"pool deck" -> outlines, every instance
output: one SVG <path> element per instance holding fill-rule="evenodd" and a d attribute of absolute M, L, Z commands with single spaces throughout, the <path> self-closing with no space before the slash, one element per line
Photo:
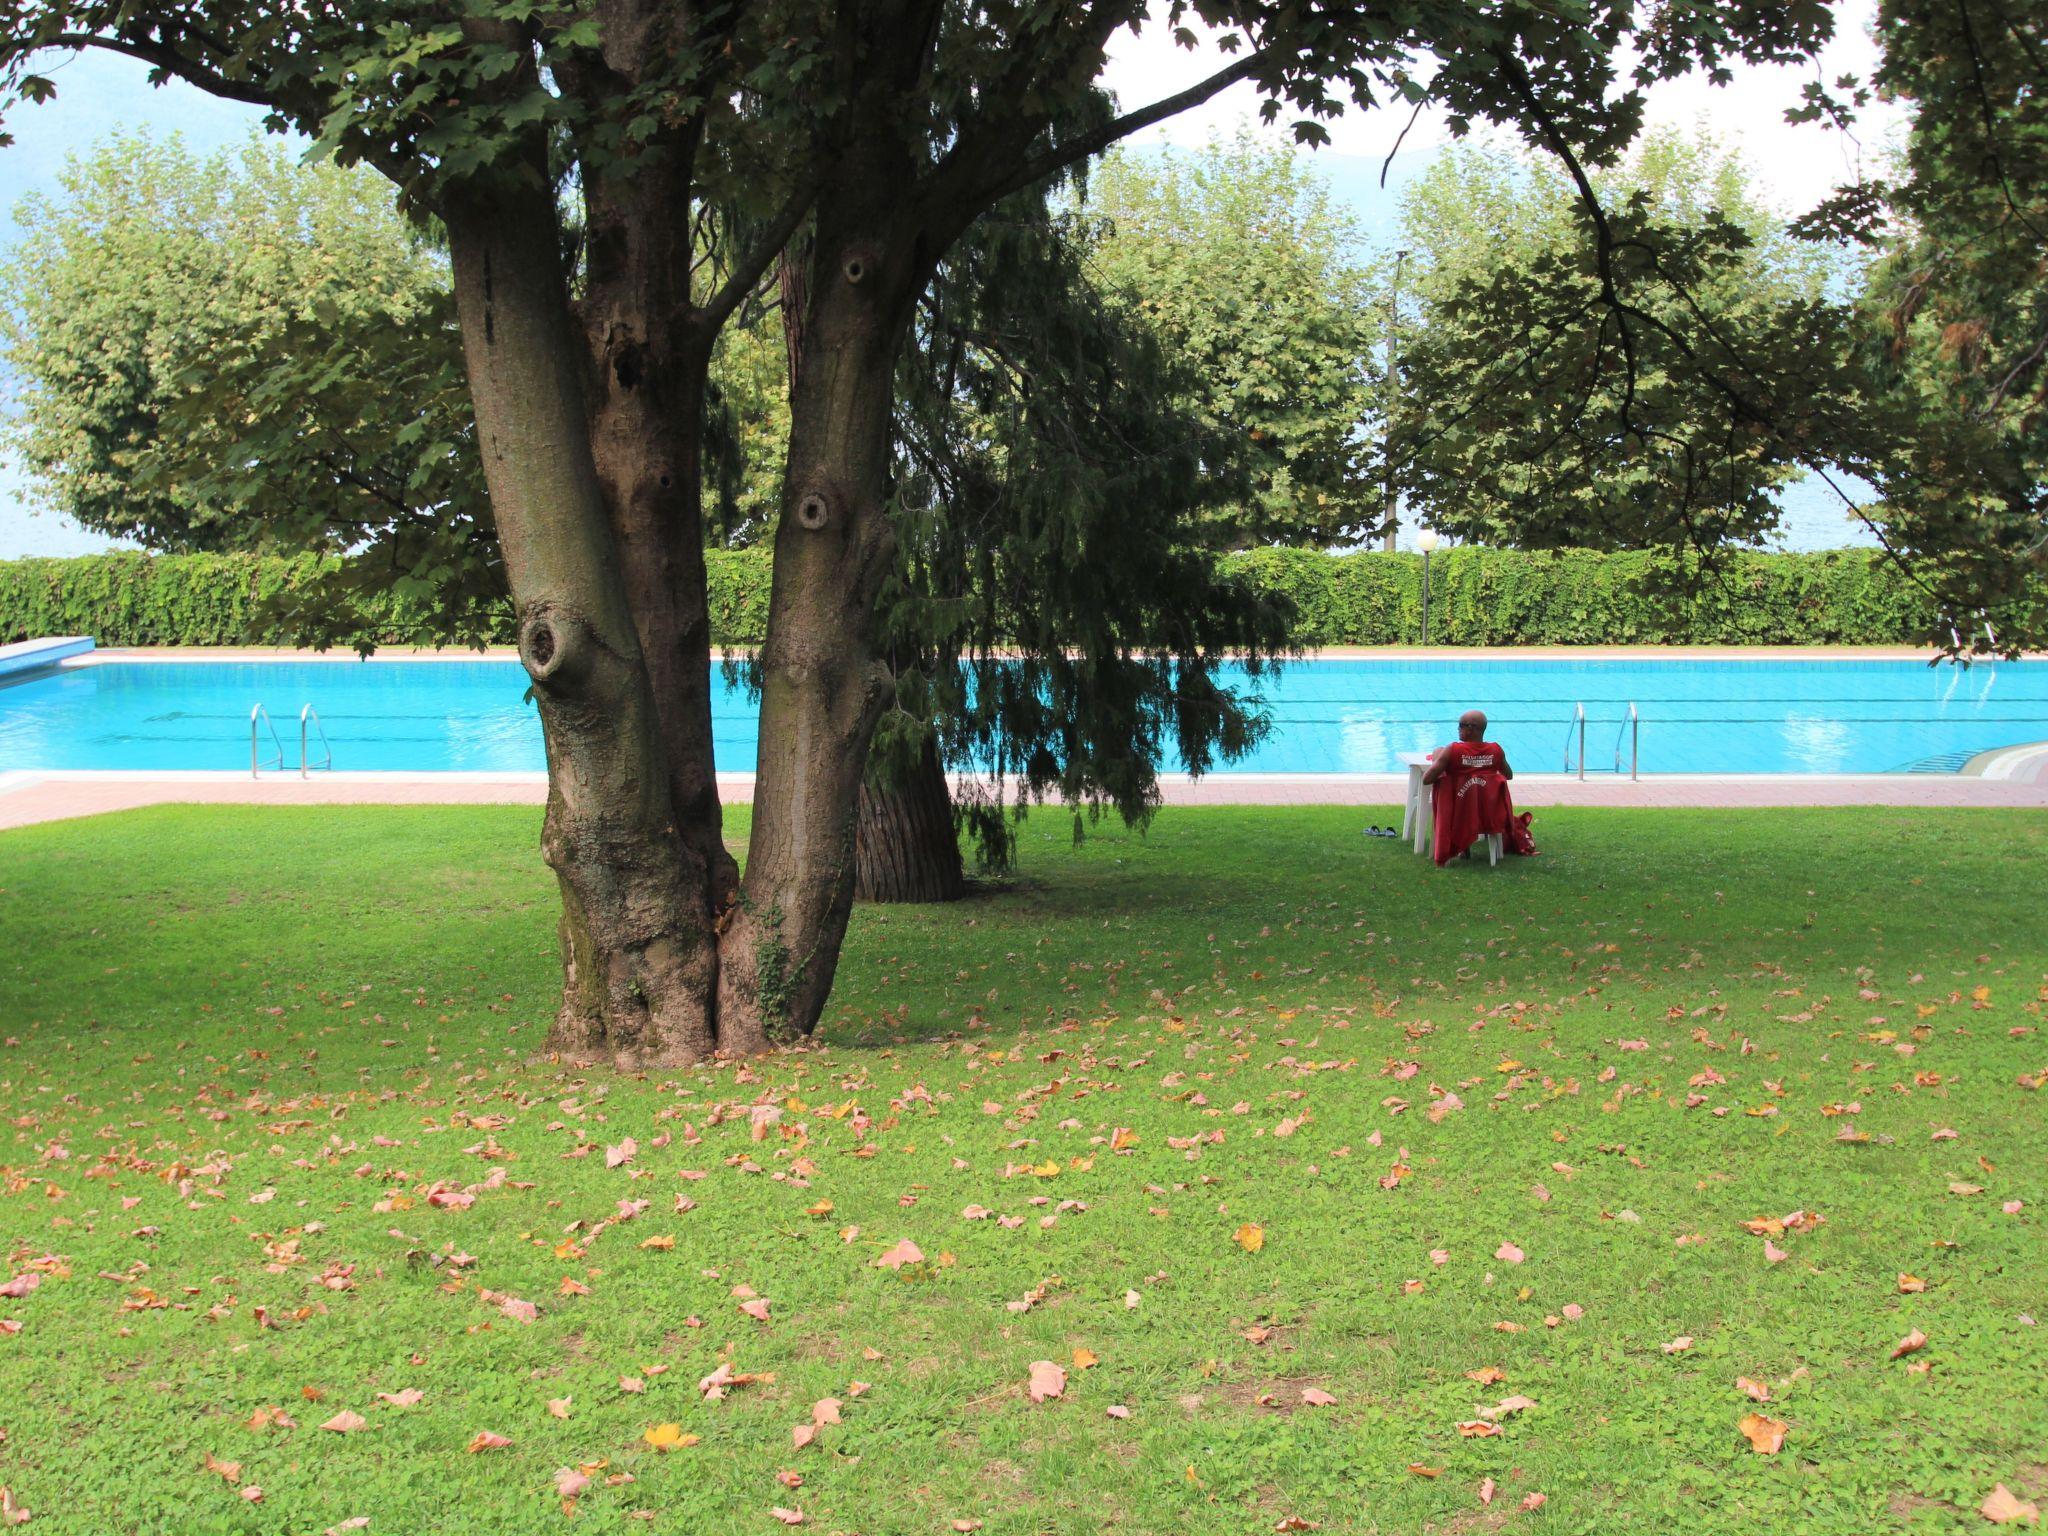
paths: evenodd
<path fill-rule="evenodd" d="M 242 773 L 18 772 L 0 774 L 0 829 L 166 803 L 285 805 L 352 804 L 544 804 L 547 782 L 542 774 L 319 772 L 302 780 L 295 773 L 254 778 Z M 2048 809 L 2048 753 L 2034 762 L 2035 776 L 1997 778 L 1952 774 L 1824 775 L 1654 775 L 1635 781 L 1599 774 L 1582 781 L 1566 775 L 1522 774 L 1514 781 L 1515 799 L 1524 810 L 1554 806 L 1708 808 L 1876 805 L 1902 807 L 1998 807 Z M 1162 776 L 1163 798 L 1168 805 L 1251 805 L 1324 804 L 1392 807 L 1395 820 L 1406 793 L 1405 775 L 1262 775 Z M 718 777 L 720 796 L 728 804 L 752 800 L 754 776 L 733 774 Z"/>

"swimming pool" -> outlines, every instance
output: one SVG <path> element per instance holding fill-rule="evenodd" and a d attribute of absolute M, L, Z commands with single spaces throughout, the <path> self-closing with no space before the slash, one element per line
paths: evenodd
<path fill-rule="evenodd" d="M 1955 667 L 1902 660 L 1473 659 L 1304 660 L 1262 684 L 1274 728 L 1255 754 L 1223 769 L 1231 773 L 1398 773 L 1402 756 L 1449 740 L 1461 709 L 1482 708 L 1519 771 L 1560 772 L 1575 705 L 1585 704 L 1588 768 L 1608 771 L 1632 701 L 1641 715 L 1641 768 L 1646 773 L 1872 773 L 1909 770 L 1953 771 L 1975 752 L 2048 738 L 2048 660 Z M 509 660 L 294 659 L 226 661 L 73 660 L 0 683 L 0 770 L 248 770 L 250 707 L 263 703 L 296 768 L 299 708 L 310 702 L 319 713 L 338 770 L 526 772 L 545 768 L 540 729 L 519 664 Z M 744 773 L 755 768 L 755 712 L 744 694 L 715 678 L 714 730 L 719 770 Z"/>

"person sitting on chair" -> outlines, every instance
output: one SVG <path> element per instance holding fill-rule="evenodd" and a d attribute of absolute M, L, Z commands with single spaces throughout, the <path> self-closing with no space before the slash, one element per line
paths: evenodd
<path fill-rule="evenodd" d="M 1514 773 L 1501 746 L 1485 739 L 1488 717 L 1476 709 L 1460 716 L 1457 741 L 1440 748 L 1423 775 L 1423 784 L 1433 787 L 1433 857 L 1440 868 L 1453 857 L 1469 854 L 1470 847 L 1482 836 L 1503 836 L 1510 852 L 1532 855 L 1536 851 L 1528 832 L 1529 814 L 1516 815 L 1507 785 Z"/>

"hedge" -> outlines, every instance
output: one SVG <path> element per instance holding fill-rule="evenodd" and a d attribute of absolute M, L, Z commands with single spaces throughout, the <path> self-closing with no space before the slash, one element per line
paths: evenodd
<path fill-rule="evenodd" d="M 1639 644 L 1884 644 L 1917 642 L 1933 632 L 1932 616 L 1914 589 L 1867 551 L 1739 555 L 1728 571 L 1677 602 L 1655 578 L 1662 567 L 1651 554 L 1459 548 L 1439 552 L 1431 560 L 1430 640 L 1444 645 Z M 308 580 L 317 567 L 312 557 L 116 554 L 0 561 L 0 642 L 47 635 L 90 634 L 103 646 L 232 645 L 270 640 L 260 617 L 265 600 Z M 1299 610 L 1298 638 L 1304 645 L 1412 643 L 1420 633 L 1422 561 L 1416 554 L 1263 550 L 1229 557 L 1255 584 L 1290 596 Z M 716 644 L 746 644 L 763 637 L 772 567 L 767 550 L 709 551 L 711 620 Z M 391 598 L 387 634 L 394 639 L 413 632 L 402 600 Z M 511 639 L 509 611 L 500 640 Z"/>

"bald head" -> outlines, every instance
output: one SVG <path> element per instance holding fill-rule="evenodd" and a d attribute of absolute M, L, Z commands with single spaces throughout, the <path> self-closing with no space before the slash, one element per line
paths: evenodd
<path fill-rule="evenodd" d="M 1460 716 L 1458 724 L 1458 733 L 1460 741 L 1476 743 L 1485 740 L 1488 721 L 1484 712 L 1477 710 L 1470 710 Z"/>

